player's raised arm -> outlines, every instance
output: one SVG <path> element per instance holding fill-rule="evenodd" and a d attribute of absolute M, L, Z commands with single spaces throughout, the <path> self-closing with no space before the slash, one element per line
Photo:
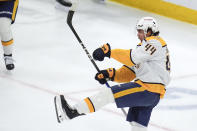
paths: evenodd
<path fill-rule="evenodd" d="M 131 51 L 130 49 L 126 50 L 122 49 L 115 49 L 111 50 L 111 48 L 109 44 L 107 44 L 109 43 L 105 44 L 101 47 L 97 49 L 93 52 L 93 58 L 96 60 L 103 61 L 105 57 L 112 58 L 116 60 L 125 65 L 129 66 L 133 66 L 136 64 L 132 61 L 131 56 Z"/>

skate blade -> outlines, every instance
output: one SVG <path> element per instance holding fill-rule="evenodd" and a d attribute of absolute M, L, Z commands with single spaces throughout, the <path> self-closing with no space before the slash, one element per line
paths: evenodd
<path fill-rule="evenodd" d="M 55 96 L 54 100 L 56 112 L 56 114 L 58 122 L 59 123 L 63 122 L 65 120 L 70 120 L 66 114 L 63 110 L 62 108 L 62 104 L 60 96 Z"/>
<path fill-rule="evenodd" d="M 55 96 L 54 98 L 55 110 L 58 123 L 62 123 L 61 122 L 59 118 L 57 106 L 57 102 L 56 104 L 57 97 Z"/>

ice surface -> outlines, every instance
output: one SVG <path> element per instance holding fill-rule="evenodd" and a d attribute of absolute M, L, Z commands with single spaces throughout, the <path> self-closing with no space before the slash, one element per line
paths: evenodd
<path fill-rule="evenodd" d="M 14 57 L 16 61 L 16 69 L 12 72 L 5 71 L 3 59 L 0 62 L 0 81 L 1 85 L 0 98 L 0 131 L 82 131 L 131 131 L 129 123 L 125 121 L 125 118 L 120 109 L 117 109 L 114 104 L 110 104 L 101 110 L 92 114 L 59 124 L 57 123 L 54 109 L 53 98 L 55 94 L 65 94 L 67 99 L 73 104 L 88 96 L 92 95 L 101 89 L 106 87 L 98 84 L 94 79 L 96 71 L 67 25 L 66 22 L 67 12 L 54 9 L 55 2 L 47 0 L 21 0 L 17 16 L 16 22 L 13 27 L 13 31 L 15 43 Z M 154 110 L 151 119 L 149 127 L 149 131 L 196 131 L 197 107 L 197 91 L 196 87 L 197 71 L 197 51 L 196 37 L 197 35 L 197 26 L 185 23 L 135 9 L 112 3 L 100 4 L 88 0 L 84 0 L 79 3 L 78 9 L 74 17 L 73 24 L 85 45 L 91 54 L 95 48 L 107 42 L 111 44 L 112 48 L 134 48 L 138 42 L 135 32 L 135 25 L 137 20 L 144 16 L 152 16 L 156 18 L 160 24 L 161 35 L 166 41 L 170 51 L 172 71 L 172 80 L 170 84 L 167 88 L 167 92 L 165 97 Z M 101 69 L 112 67 L 118 68 L 122 65 L 115 61 L 106 59 L 103 63 L 96 62 Z M 113 85 L 116 83 L 109 83 Z"/>

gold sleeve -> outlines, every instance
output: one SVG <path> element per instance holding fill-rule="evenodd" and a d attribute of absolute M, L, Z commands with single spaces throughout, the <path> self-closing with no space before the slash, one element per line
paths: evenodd
<path fill-rule="evenodd" d="M 133 66 L 136 64 L 132 61 L 131 54 L 131 50 L 119 49 L 114 49 L 112 50 L 111 51 L 111 56 L 110 57 L 116 60 L 125 65 L 129 66 Z"/>
<path fill-rule="evenodd" d="M 131 81 L 135 78 L 136 78 L 135 72 L 128 67 L 124 65 L 124 67 L 123 65 L 120 69 L 116 70 L 114 78 L 114 81 L 120 83 L 126 83 Z"/>

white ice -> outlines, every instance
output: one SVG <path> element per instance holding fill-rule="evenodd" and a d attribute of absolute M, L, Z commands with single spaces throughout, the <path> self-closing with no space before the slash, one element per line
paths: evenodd
<path fill-rule="evenodd" d="M 131 131 L 130 126 L 121 111 L 113 104 L 108 105 L 98 112 L 91 114 L 58 124 L 56 119 L 53 101 L 53 97 L 57 94 L 65 94 L 67 99 L 73 104 L 88 96 L 93 95 L 101 89 L 106 87 L 101 85 L 93 79 L 96 71 L 66 23 L 67 12 L 54 9 L 55 2 L 51 0 L 21 0 L 15 24 L 13 25 L 13 29 L 15 44 L 15 48 L 13 56 L 16 61 L 16 67 L 14 71 L 10 72 L 6 71 L 3 60 L 0 61 L 0 81 L 1 85 L 0 90 L 0 131 L 107 131 L 111 130 L 116 131 Z M 160 25 L 161 35 L 167 42 L 171 57 L 172 80 L 170 84 L 167 88 L 167 92 L 165 98 L 161 100 L 158 106 L 154 109 L 149 126 L 149 131 L 196 131 L 197 107 L 197 89 L 196 85 L 197 73 L 197 46 L 196 42 L 197 30 L 197 26 L 178 21 L 154 14 L 112 3 L 100 4 L 87 0 L 80 1 L 78 9 L 73 19 L 73 24 L 85 45 L 90 53 L 96 48 L 107 42 L 111 44 L 112 48 L 134 48 L 138 42 L 135 32 L 135 25 L 137 20 L 144 16 L 152 16 L 156 18 Z M 96 62 L 101 69 L 112 67 L 118 68 L 122 65 L 113 60 L 106 59 L 104 62 Z M 116 84 L 110 82 L 110 86 Z"/>

